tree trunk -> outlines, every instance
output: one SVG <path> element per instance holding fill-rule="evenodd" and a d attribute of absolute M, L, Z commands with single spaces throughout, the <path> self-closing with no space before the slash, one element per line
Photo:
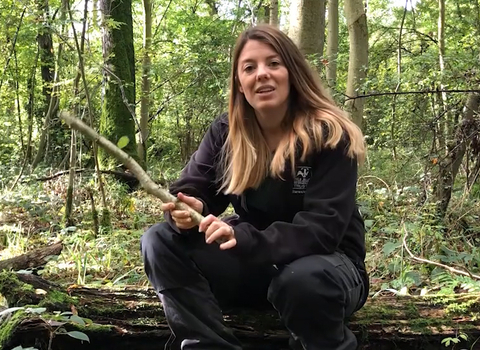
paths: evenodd
<path fill-rule="evenodd" d="M 37 66 L 39 59 L 40 50 L 37 50 L 36 57 L 35 55 L 34 65 L 32 66 L 30 75 L 27 81 L 27 87 L 29 95 L 26 109 L 28 117 L 27 122 L 27 140 L 25 160 L 30 161 L 32 157 L 32 140 L 33 128 L 35 109 L 35 92 L 36 78 L 35 80 Z"/>
<path fill-rule="evenodd" d="M 209 6 L 210 12 L 210 16 L 213 16 L 211 17 L 218 15 L 218 5 L 217 5 L 215 0 L 206 0 L 207 5 Z"/>
<path fill-rule="evenodd" d="M 313 55 L 316 60 L 316 67 L 320 69 L 319 59 L 323 54 L 325 34 L 325 0 L 292 0 L 290 8 L 290 20 L 289 35 L 305 55 L 309 56 Z"/>
<path fill-rule="evenodd" d="M 39 143 L 36 156 L 32 164 L 32 170 L 36 167 L 45 156 L 46 145 L 51 123 L 50 119 L 53 112 L 51 101 L 52 97 L 55 68 L 55 62 L 51 25 L 49 15 L 49 7 L 48 0 L 38 0 L 37 5 L 43 16 L 43 23 L 39 30 L 37 37 L 37 41 L 39 50 L 41 76 L 42 78 L 42 93 L 44 98 L 40 112 L 43 117 L 43 125 L 42 132 Z"/>
<path fill-rule="evenodd" d="M 73 195 L 75 182 L 74 182 L 76 171 L 76 164 L 77 158 L 76 149 L 77 145 L 76 138 L 76 133 L 74 129 L 71 132 L 70 148 L 69 171 L 69 176 L 65 209 L 65 222 L 67 226 L 74 226 L 74 221 L 71 215 L 73 211 Z M 80 40 L 80 55 L 83 55 L 84 51 L 85 37 L 87 25 L 88 5 L 88 0 L 84 0 L 84 8 L 82 32 Z M 79 102 L 79 84 L 81 76 L 81 67 L 78 67 L 77 74 L 74 80 L 73 88 L 74 92 L 75 100 Z M 65 15 L 68 8 L 67 0 L 62 0 L 62 5 L 65 10 Z M 80 108 L 78 103 L 76 103 L 74 109 L 75 113 L 79 114 Z"/>
<path fill-rule="evenodd" d="M 85 327 L 66 324 L 67 330 L 78 330 L 87 334 L 90 339 L 89 343 L 73 340 L 68 336 L 55 335 L 52 350 L 62 349 L 101 350 L 113 349 L 122 350 L 150 350 L 163 348 L 170 334 L 160 302 L 152 289 L 125 287 L 118 289 L 99 289 L 71 286 L 66 289 L 32 275 L 18 275 L 3 272 L 0 276 L 0 293 L 5 296 L 10 306 L 19 306 L 37 304 L 47 308 L 47 312 L 75 310 L 78 316 L 91 319 L 96 324 Z M 367 301 L 366 305 L 349 320 L 349 325 L 359 341 L 359 349 L 372 349 L 439 350 L 442 339 L 448 337 L 457 337 L 460 332 L 465 332 L 471 341 L 460 344 L 468 349 L 480 334 L 480 320 L 473 316 L 479 312 L 479 294 L 458 294 L 445 296 L 409 297 L 381 296 Z M 290 335 L 281 322 L 274 308 L 256 309 L 233 309 L 224 310 L 226 323 L 242 343 L 245 350 L 287 350 Z M 41 317 L 17 311 L 18 315 L 5 325 L 9 330 L 0 343 L 5 348 L 10 349 L 21 344 L 24 348 L 37 343 L 40 350 L 46 350 L 53 323 L 49 329 L 46 322 L 50 318 L 48 312 Z M 42 294 L 35 294 L 34 289 L 46 291 Z"/>
<path fill-rule="evenodd" d="M 347 84 L 346 95 L 350 97 L 358 96 L 367 72 L 368 62 L 368 36 L 366 14 L 364 8 L 363 0 L 345 0 L 344 7 L 348 26 L 350 46 L 349 53 L 349 60 Z M 347 100 L 346 107 L 351 114 L 353 120 L 361 129 L 363 122 L 363 111 L 365 102 L 364 98 Z"/>
<path fill-rule="evenodd" d="M 443 160 L 438 163 L 439 171 L 436 184 L 434 185 L 436 197 L 438 204 L 437 211 L 440 218 L 444 217 L 447 211 L 456 177 L 466 151 L 467 145 L 471 143 L 478 134 L 477 128 L 475 124 L 475 114 L 479 112 L 480 98 L 480 94 L 476 93 L 471 93 L 468 98 L 464 111 L 464 116 L 462 122 L 458 127 L 453 141 L 449 148 L 448 154 Z"/>
<path fill-rule="evenodd" d="M 152 39 L 152 4 L 151 0 L 143 0 L 144 14 L 143 50 L 142 71 L 142 84 L 141 101 L 140 124 L 140 134 L 138 146 L 138 156 L 143 162 L 146 169 L 147 163 L 147 149 L 148 125 L 150 102 L 150 85 L 151 87 L 150 74 L 151 64 L 150 51 Z"/>
<path fill-rule="evenodd" d="M 76 171 L 75 167 L 76 163 L 76 134 L 75 130 L 71 130 L 70 158 L 69 161 L 69 176 L 67 192 L 65 208 L 65 213 L 64 220 L 66 226 L 74 226 L 74 222 L 72 217 L 73 207 L 74 180 Z"/>
<path fill-rule="evenodd" d="M 271 0 L 270 5 L 270 19 L 269 23 L 270 25 L 278 27 L 279 25 L 279 0 Z"/>
<path fill-rule="evenodd" d="M 122 149 L 128 154 L 139 162 L 135 137 L 135 63 L 134 58 L 133 35 L 132 0 L 101 0 L 100 2 L 103 18 L 102 24 L 104 33 L 102 43 L 104 62 L 104 94 L 102 110 L 102 115 L 100 119 L 100 131 L 107 139 L 116 144 L 121 137 L 128 136 L 129 143 Z M 101 162 L 105 167 L 114 168 L 120 165 L 115 158 L 111 157 L 100 148 L 99 153 Z M 108 25 L 110 20 L 122 24 L 115 28 Z"/>
<path fill-rule="evenodd" d="M 437 135 L 439 143 L 439 149 L 442 153 L 447 151 L 447 143 L 449 139 L 450 119 L 451 117 L 448 111 L 447 95 L 444 91 L 438 94 L 439 114 L 442 114 L 442 118 L 438 118 L 437 126 L 438 128 Z M 441 76 L 445 69 L 445 0 L 438 0 L 439 9 L 438 26 L 438 43 L 439 65 Z M 446 88 L 441 80 L 439 89 L 442 91 Z"/>
<path fill-rule="evenodd" d="M 327 40 L 327 45 L 326 52 L 327 58 L 326 75 L 327 85 L 332 92 L 336 87 L 337 71 L 337 60 L 339 40 L 339 27 L 338 0 L 328 0 L 328 17 Z"/>

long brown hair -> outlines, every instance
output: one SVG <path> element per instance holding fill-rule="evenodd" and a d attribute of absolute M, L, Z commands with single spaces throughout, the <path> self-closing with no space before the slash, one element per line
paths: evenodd
<path fill-rule="evenodd" d="M 361 129 L 351 121 L 346 113 L 336 106 L 333 100 L 323 88 L 320 82 L 298 48 L 288 36 L 275 27 L 267 25 L 258 25 L 243 32 L 237 40 L 234 52 L 231 73 L 229 105 L 229 131 L 225 145 L 222 159 L 224 171 L 223 176 L 220 180 L 222 189 L 225 193 L 240 194 L 248 188 L 257 188 L 267 175 L 280 178 L 285 167 L 285 163 L 288 158 L 294 171 L 296 148 L 300 142 L 302 152 L 300 159 L 304 160 L 308 154 L 323 147 L 334 148 L 345 134 L 349 140 L 348 155 L 361 163 L 365 157 L 365 146 Z M 270 46 L 279 54 L 289 73 L 290 92 L 288 112 L 283 121 L 283 127 L 289 130 L 280 142 L 274 153 L 273 158 L 255 116 L 254 110 L 240 91 L 237 74 L 239 57 L 248 40 L 256 40 Z"/>

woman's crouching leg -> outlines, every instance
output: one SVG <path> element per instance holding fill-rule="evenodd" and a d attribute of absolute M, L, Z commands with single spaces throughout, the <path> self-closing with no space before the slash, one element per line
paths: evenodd
<path fill-rule="evenodd" d="M 208 282 L 198 269 L 188 253 L 192 240 L 188 235 L 182 235 L 174 231 L 167 222 L 152 226 L 141 238 L 141 249 L 144 261 L 145 271 L 150 281 L 160 298 L 172 335 L 166 349 L 180 349 L 185 350 L 196 349 L 209 350 L 224 349 L 237 350 L 241 349 L 238 341 L 234 336 L 231 330 L 225 326 L 222 313 L 217 301 L 212 292 Z"/>
<path fill-rule="evenodd" d="M 350 316 L 359 306 L 363 297 L 364 287 L 359 273 L 351 261 L 343 254 L 336 253 L 331 255 L 314 255 L 301 258 L 281 268 L 278 276 L 273 279 L 268 292 L 268 299 L 278 311 L 285 325 L 302 346 L 298 347 L 310 350 L 356 350 L 357 342 L 355 335 L 346 326 L 346 317 Z"/>

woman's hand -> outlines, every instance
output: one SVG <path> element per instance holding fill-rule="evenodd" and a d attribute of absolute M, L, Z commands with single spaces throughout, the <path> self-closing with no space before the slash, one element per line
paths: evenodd
<path fill-rule="evenodd" d="M 217 240 L 222 242 L 219 247 L 223 250 L 230 249 L 236 246 L 237 241 L 236 241 L 233 227 L 224 222 L 213 215 L 209 215 L 201 221 L 199 227 L 199 231 L 205 233 L 206 243 L 209 244 Z"/>
<path fill-rule="evenodd" d="M 196 224 L 192 222 L 191 216 L 189 212 L 185 210 L 181 210 L 175 209 L 175 203 L 171 202 L 167 203 L 163 203 L 161 206 L 161 211 L 170 211 L 172 218 L 179 229 L 184 229 L 188 230 L 196 226 Z M 203 202 L 194 197 L 188 196 L 180 192 L 176 195 L 178 199 L 189 206 L 197 212 L 202 213 L 203 209 Z"/>

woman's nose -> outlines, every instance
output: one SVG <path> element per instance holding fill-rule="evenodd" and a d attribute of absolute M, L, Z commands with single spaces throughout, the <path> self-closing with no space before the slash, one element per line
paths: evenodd
<path fill-rule="evenodd" d="M 264 65 L 259 65 L 257 71 L 257 79 L 259 80 L 270 77 L 269 76 L 268 67 Z"/>

